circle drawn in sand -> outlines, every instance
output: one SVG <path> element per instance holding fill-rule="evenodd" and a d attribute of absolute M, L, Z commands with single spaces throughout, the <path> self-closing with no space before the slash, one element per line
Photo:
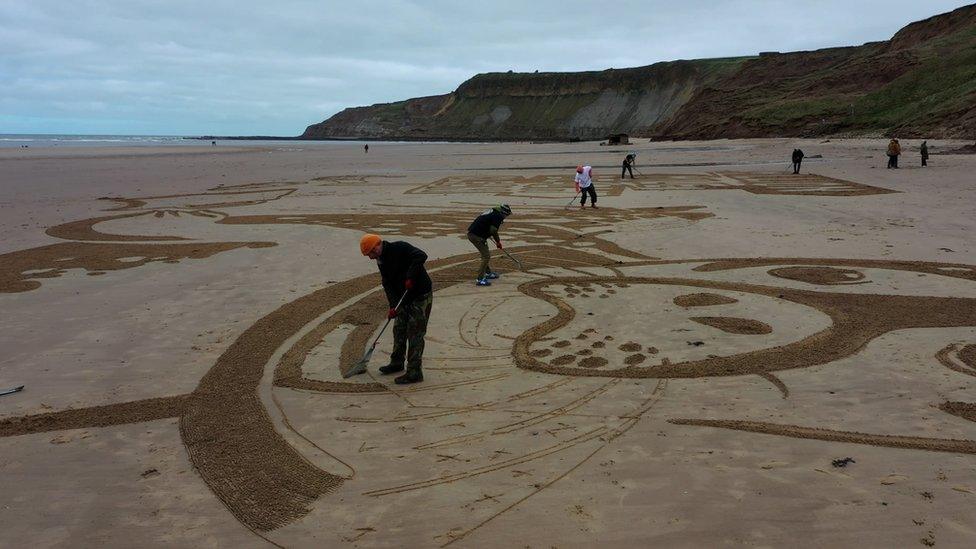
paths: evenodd
<path fill-rule="evenodd" d="M 587 356 L 591 355 L 593 351 L 589 349 L 582 349 L 575 353 L 579 356 Z"/>
<path fill-rule="evenodd" d="M 750 319 L 731 317 L 692 317 L 691 320 L 709 326 L 713 327 L 728 333 L 744 335 L 759 335 L 772 333 L 772 329 L 769 325 L 762 322 Z"/>
<path fill-rule="evenodd" d="M 692 294 L 686 294 L 678 296 L 673 299 L 674 304 L 683 307 L 698 307 L 720 305 L 736 303 L 739 301 L 736 299 L 718 294 L 706 293 L 694 293 Z"/>
<path fill-rule="evenodd" d="M 832 267 L 783 267 L 767 271 L 770 275 L 817 285 L 830 285 L 861 284 L 869 282 L 864 280 L 865 276 L 863 272 L 857 270 Z"/>
<path fill-rule="evenodd" d="M 619 346 L 618 348 L 623 351 L 628 352 L 633 352 L 641 350 L 642 346 L 640 344 L 633 342 L 629 342 Z"/>
<path fill-rule="evenodd" d="M 538 349 L 531 352 L 531 356 L 539 358 L 539 357 L 543 357 L 547 356 L 552 353 L 552 349 Z"/>
<path fill-rule="evenodd" d="M 624 361 L 626 365 L 636 365 L 642 363 L 647 358 L 642 354 L 639 353 L 628 356 Z"/>
<path fill-rule="evenodd" d="M 604 348 L 606 344 L 602 341 L 598 341 L 591 344 L 592 349 L 593 348 Z"/>
<path fill-rule="evenodd" d="M 593 357 L 588 357 L 580 361 L 579 366 L 585 368 L 598 368 L 607 365 L 608 363 L 607 359 L 597 356 L 591 356 Z"/>
<path fill-rule="evenodd" d="M 560 348 L 569 346 L 571 344 L 569 341 L 565 340 L 561 340 L 552 344 L 553 347 Z"/>
<path fill-rule="evenodd" d="M 550 364 L 557 366 L 566 365 L 572 363 L 576 360 L 576 356 L 567 354 L 568 355 L 562 355 L 552 360 Z"/>

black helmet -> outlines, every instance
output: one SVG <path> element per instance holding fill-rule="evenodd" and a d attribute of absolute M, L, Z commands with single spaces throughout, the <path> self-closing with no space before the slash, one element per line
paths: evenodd
<path fill-rule="evenodd" d="M 498 211 L 507 217 L 508 216 L 512 213 L 512 210 L 510 206 L 506 204 L 501 204 L 493 208 L 497 211 Z"/>

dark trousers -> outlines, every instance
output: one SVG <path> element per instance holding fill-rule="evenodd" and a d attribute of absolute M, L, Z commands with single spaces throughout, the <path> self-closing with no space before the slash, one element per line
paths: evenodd
<path fill-rule="evenodd" d="M 795 174 L 799 174 L 800 168 L 802 161 L 803 160 L 797 160 L 793 162 L 793 173 Z"/>
<path fill-rule="evenodd" d="M 634 178 L 632 167 L 631 165 L 625 162 L 622 165 L 621 179 L 625 177 L 625 172 L 629 172 L 632 179 Z"/>
<path fill-rule="evenodd" d="M 585 206 L 587 198 L 587 195 L 589 195 L 591 199 L 591 204 L 595 205 L 597 201 L 597 195 L 595 189 L 595 185 L 591 183 L 588 187 L 581 189 L 581 205 Z"/>
<path fill-rule="evenodd" d="M 394 322 L 393 332 L 394 336 L 394 345 L 389 362 L 394 365 L 402 365 L 406 359 L 406 370 L 420 372 L 422 368 L 422 357 L 425 345 L 424 339 L 432 306 L 432 291 L 411 301 L 403 304 Z"/>
<path fill-rule="evenodd" d="M 921 166 L 927 166 L 927 160 L 928 156 L 927 155 L 921 157 Z"/>
<path fill-rule="evenodd" d="M 898 155 L 888 155 L 889 157 L 889 161 L 887 167 L 889 168 L 893 168 L 897 169 L 898 167 Z"/>

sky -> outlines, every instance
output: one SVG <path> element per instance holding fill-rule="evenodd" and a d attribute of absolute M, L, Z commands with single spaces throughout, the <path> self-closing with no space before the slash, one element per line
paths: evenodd
<path fill-rule="evenodd" d="M 538 0 L 423 1 L 235 0 L 0 0 L 0 133 L 191 135 L 295 135 L 345 108 L 450 92 L 471 76 L 483 72 L 581 71 L 641 66 L 667 60 L 754 55 L 761 51 L 797 51 L 885 40 L 906 24 L 960 7 L 968 2 L 937 0 L 820 0 L 816 2 L 757 0 L 612 1 Z"/>

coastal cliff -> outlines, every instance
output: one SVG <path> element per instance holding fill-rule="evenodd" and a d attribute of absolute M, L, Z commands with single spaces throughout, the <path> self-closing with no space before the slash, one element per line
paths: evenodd
<path fill-rule="evenodd" d="M 322 122 L 308 126 L 301 138 L 311 139 L 334 138 L 405 140 L 593 140 L 616 132 L 661 139 L 691 139 L 847 135 L 898 135 L 904 137 L 972 138 L 976 133 L 976 4 L 908 25 L 887 41 L 804 52 L 772 52 L 749 57 L 662 62 L 643 67 L 567 73 L 490 73 L 476 75 L 448 94 L 347 109 Z"/>

